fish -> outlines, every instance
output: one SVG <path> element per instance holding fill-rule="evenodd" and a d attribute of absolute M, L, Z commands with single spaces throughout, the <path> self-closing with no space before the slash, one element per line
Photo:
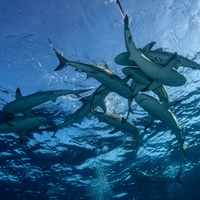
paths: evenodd
<path fill-rule="evenodd" d="M 144 54 L 152 61 L 156 63 L 164 66 L 169 60 L 172 57 L 173 53 L 171 52 L 165 51 L 161 48 L 158 48 L 158 49 L 147 51 Z M 185 57 L 178 54 L 177 55 L 177 60 L 181 61 L 175 66 L 175 69 L 178 69 L 179 66 L 188 67 L 188 68 L 200 70 L 200 64 L 197 63 Z M 121 53 L 114 58 L 115 63 L 124 66 L 136 66 L 136 63 L 133 61 L 128 59 L 130 55 L 129 52 L 124 52 L 122 53 Z M 145 47 L 140 51 L 144 52 Z"/>
<path fill-rule="evenodd" d="M 19 134 L 20 138 L 20 144 L 22 144 L 26 136 L 26 133 L 31 130 L 34 129 L 35 129 L 44 124 L 47 122 L 47 118 L 42 116 L 32 116 L 20 117 L 14 116 L 13 118 L 2 122 L 0 122 L 0 133 L 15 133 Z"/>
<path fill-rule="evenodd" d="M 123 79 L 122 79 L 118 76 L 109 70 L 109 69 L 106 63 L 105 67 L 102 67 L 95 65 L 79 62 L 74 61 L 70 61 L 58 52 L 54 47 L 50 41 L 51 46 L 53 49 L 60 63 L 56 68 L 55 71 L 56 71 L 60 70 L 69 65 L 74 67 L 77 69 L 75 70 L 81 71 L 86 73 L 88 78 L 91 77 L 95 78 L 97 80 L 108 88 L 112 91 L 127 99 L 128 99 L 129 108 L 129 112 L 131 111 L 130 106 L 132 101 L 134 97 L 133 92 L 127 83 L 130 78 L 129 76 L 128 76 Z"/>
<path fill-rule="evenodd" d="M 173 68 L 180 64 L 180 62 L 177 58 L 177 53 L 175 52 L 164 66 L 154 62 L 149 59 L 142 51 L 142 50 L 137 48 L 133 40 L 129 26 L 129 20 L 127 15 L 124 16 L 124 13 L 121 7 L 121 5 L 118 0 L 117 2 L 120 8 L 122 15 L 124 19 L 124 30 L 125 44 L 129 55 L 128 59 L 134 61 L 139 69 L 142 71 L 149 77 L 155 81 L 164 85 L 178 87 L 176 86 L 181 86 L 185 84 L 186 80 L 185 76 L 180 73 L 176 70 Z M 154 41 L 149 47 L 150 48 L 154 45 Z"/>
<path fill-rule="evenodd" d="M 150 174 L 146 172 L 142 171 L 138 169 L 131 170 L 130 172 L 131 176 L 135 178 L 136 179 L 141 182 L 140 188 L 139 191 L 141 191 L 143 185 L 147 183 L 159 183 L 157 184 L 164 183 L 176 183 L 180 185 L 183 185 L 183 183 L 180 178 L 182 170 L 182 168 L 181 166 L 176 176 L 174 177 L 167 177 L 156 175 Z"/>
<path fill-rule="evenodd" d="M 133 124 L 129 122 L 124 118 L 120 116 L 115 112 L 112 114 L 111 114 L 104 112 L 100 112 L 93 109 L 92 104 L 93 106 L 93 101 L 94 97 L 98 96 L 100 94 L 98 92 L 94 93 L 92 98 L 91 101 L 90 106 L 90 110 L 93 115 L 98 118 L 100 122 L 103 122 L 108 124 L 114 127 L 114 129 L 108 133 L 111 134 L 115 133 L 119 131 L 122 131 L 126 133 L 131 133 L 138 134 L 139 132 L 137 127 Z"/>
<path fill-rule="evenodd" d="M 3 107 L 2 111 L 6 114 L 13 114 L 22 113 L 29 116 L 33 113 L 31 113 L 31 109 L 43 103 L 48 101 L 52 101 L 55 102 L 58 97 L 63 95 L 72 94 L 79 96 L 80 93 L 83 93 L 88 91 L 90 90 L 52 90 L 41 92 L 36 92 L 36 93 L 25 96 L 22 96 L 21 93 L 20 88 L 18 88 L 16 89 L 15 100 L 13 101 L 8 103 Z"/>
<path fill-rule="evenodd" d="M 142 72 L 139 68 L 135 67 L 124 67 L 122 70 L 122 71 L 126 76 L 130 75 L 133 80 L 130 86 L 132 89 L 134 93 L 134 95 L 138 94 L 141 91 L 146 91 L 144 90 L 150 91 L 150 90 L 157 94 L 161 102 L 165 102 L 165 103 L 169 102 L 169 97 L 165 88 L 162 84 L 156 82 L 151 80 L 147 75 Z"/>
<path fill-rule="evenodd" d="M 175 101 L 167 103 L 162 103 L 160 102 L 156 99 L 146 94 L 138 94 L 134 99 L 137 103 L 139 105 L 146 111 L 147 111 L 149 115 L 145 128 L 146 129 L 149 127 L 154 120 L 158 119 L 160 120 L 171 129 L 171 133 L 175 135 L 181 147 L 181 149 L 185 157 L 187 157 L 185 150 L 186 150 L 187 146 L 187 145 L 184 141 L 183 137 L 182 136 L 182 131 L 179 123 L 177 118 L 176 117 L 172 112 L 170 109 L 171 106 L 175 105 L 180 102 L 179 101 Z"/>
<path fill-rule="evenodd" d="M 95 108 L 98 106 L 100 106 L 103 111 L 106 112 L 106 106 L 104 100 L 111 91 L 110 89 L 101 84 L 93 93 L 98 92 L 99 95 L 95 96 L 94 99 L 92 94 L 88 96 L 86 96 L 80 99 L 81 102 L 83 103 L 81 107 L 75 111 L 72 115 L 62 123 L 54 127 L 47 128 L 44 130 L 54 132 L 53 136 L 55 135 L 57 131 L 65 127 L 67 127 L 74 124 L 75 123 L 81 123 L 83 119 L 84 118 L 88 116 L 90 112 L 90 105 L 93 97 L 93 100 L 93 107 Z"/>

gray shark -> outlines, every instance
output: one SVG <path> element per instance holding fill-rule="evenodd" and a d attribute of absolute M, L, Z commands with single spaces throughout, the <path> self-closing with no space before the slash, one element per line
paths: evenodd
<path fill-rule="evenodd" d="M 129 133 L 138 134 L 138 130 L 136 126 L 135 126 L 131 123 L 126 120 L 125 118 L 121 117 L 116 113 L 110 114 L 96 111 L 92 108 L 91 107 L 91 112 L 94 116 L 98 118 L 100 122 L 103 122 L 108 124 L 116 128 L 109 132 L 109 134 L 112 134 L 117 132 L 120 131 L 127 133 Z"/>
<path fill-rule="evenodd" d="M 99 81 L 100 82 L 112 91 L 115 92 L 130 101 L 132 101 L 133 97 L 133 93 L 131 89 L 127 84 L 128 81 L 130 77 L 128 77 L 122 80 L 121 78 L 113 73 L 108 69 L 107 65 L 104 67 L 102 67 L 90 64 L 80 62 L 70 61 L 68 60 L 63 56 L 54 48 L 52 44 L 51 45 L 60 63 L 56 69 L 54 70 L 56 71 L 60 70 L 69 65 L 75 67 L 77 71 L 82 71 L 86 73 L 87 73 L 87 77 L 92 77 Z"/>
<path fill-rule="evenodd" d="M 24 117 L 20 117 L 14 116 L 13 119 L 10 119 L 6 121 L 0 123 L 0 133 L 18 133 L 20 136 L 20 143 L 23 143 L 24 140 L 27 132 L 28 131 L 32 129 L 35 129 L 44 124 L 47 122 L 47 118 L 42 116 L 36 116 Z"/>
<path fill-rule="evenodd" d="M 46 129 L 48 131 L 53 131 L 55 136 L 55 134 L 58 130 L 73 124 L 76 123 L 81 123 L 84 117 L 88 116 L 90 112 L 90 106 L 92 98 L 93 98 L 93 101 L 92 105 L 95 109 L 98 106 L 100 106 L 105 113 L 106 111 L 106 106 L 104 100 L 106 97 L 111 91 L 111 90 L 107 88 L 103 85 L 100 85 L 95 91 L 94 93 L 98 92 L 98 95 L 96 95 L 93 97 L 93 94 L 82 98 L 82 99 L 79 100 L 82 101 L 83 105 L 78 109 L 67 119 L 62 123 L 55 127 L 51 127 Z"/>
<path fill-rule="evenodd" d="M 186 158 L 186 155 L 185 150 L 187 146 L 183 139 L 182 135 L 182 131 L 180 127 L 179 123 L 175 115 L 174 115 L 170 109 L 171 106 L 177 104 L 177 101 L 174 102 L 164 103 L 159 102 L 158 100 L 148 95 L 144 94 L 138 94 L 134 99 L 143 109 L 149 113 L 149 115 L 145 129 L 150 126 L 150 125 L 154 120 L 159 119 L 171 129 L 172 135 L 173 133 L 176 137 L 181 146 L 181 148 Z"/>
<path fill-rule="evenodd" d="M 88 90 L 53 90 L 41 92 L 39 92 L 25 96 L 22 96 L 19 88 L 17 88 L 15 98 L 16 96 L 16 100 L 6 104 L 3 108 L 3 112 L 6 114 L 10 114 L 23 113 L 27 115 L 29 115 L 31 114 L 31 110 L 32 108 L 41 104 L 47 101 L 53 101 L 55 102 L 57 98 L 58 97 L 63 95 L 72 94 L 79 96 L 79 94 L 85 92 L 90 91 Z"/>
<path fill-rule="evenodd" d="M 147 51 L 144 54 L 152 61 L 156 63 L 165 66 L 173 55 L 173 53 L 165 51 L 164 52 L 162 48 L 158 48 L 158 49 Z M 188 67 L 194 69 L 200 69 L 200 64 L 197 63 L 187 58 L 177 54 L 177 60 L 181 61 L 175 66 L 173 67 L 177 68 L 180 66 Z M 121 53 L 114 58 L 116 59 L 114 59 L 117 64 L 125 66 L 136 66 L 136 63 L 133 61 L 128 59 L 130 55 L 129 52 L 123 52 L 125 53 Z M 140 51 L 145 52 L 145 47 Z"/>
<path fill-rule="evenodd" d="M 156 63 L 150 60 L 142 51 L 142 50 L 137 48 L 132 38 L 129 26 L 129 22 L 128 17 L 126 14 L 124 17 L 124 13 L 118 0 L 117 3 L 119 6 L 121 12 L 124 19 L 124 34 L 126 47 L 129 53 L 129 57 L 127 58 L 135 62 L 136 64 L 140 69 L 142 71 L 149 77 L 155 81 L 164 85 L 173 86 L 181 86 L 185 84 L 186 82 L 186 78 L 181 74 L 177 71 L 173 69 L 173 68 L 177 66 L 180 62 L 177 58 L 177 53 L 174 53 L 173 55 L 165 66 Z M 154 44 L 153 42 L 152 45 Z"/>
<path fill-rule="evenodd" d="M 141 190 L 143 185 L 147 183 L 159 183 L 157 184 L 164 183 L 177 183 L 181 185 L 183 185 L 183 183 L 180 178 L 182 169 L 182 167 L 180 167 L 180 169 L 178 173 L 175 177 L 167 177 L 156 175 L 150 174 L 146 172 L 142 171 L 138 169 L 131 170 L 130 172 L 131 176 L 141 182 L 140 188 L 140 192 Z"/>
<path fill-rule="evenodd" d="M 134 93 L 134 95 L 138 94 L 138 92 L 142 90 L 142 91 L 146 90 L 149 91 L 151 90 L 158 95 L 160 101 L 163 102 L 169 102 L 169 98 L 166 90 L 164 86 L 159 83 L 155 83 L 157 82 L 151 80 L 147 75 L 142 72 L 139 68 L 135 67 L 124 67 L 122 70 L 122 71 L 126 76 L 130 75 L 133 80 L 130 87 L 131 87 Z"/>
<path fill-rule="evenodd" d="M 103 112 L 95 111 L 92 106 L 93 106 L 93 101 L 95 97 L 99 95 L 99 92 L 94 92 L 93 95 L 92 100 L 91 98 L 90 109 L 92 114 L 99 119 L 99 121 L 106 123 L 116 128 L 108 133 L 111 134 L 115 133 L 119 131 L 122 131 L 126 133 L 134 133 L 138 134 L 138 129 L 134 125 L 129 122 L 124 118 L 118 115 L 116 112 L 112 114 L 107 114 L 109 113 Z"/>

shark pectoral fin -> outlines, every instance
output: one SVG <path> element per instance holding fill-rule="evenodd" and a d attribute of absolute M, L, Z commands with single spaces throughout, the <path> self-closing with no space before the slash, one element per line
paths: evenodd
<path fill-rule="evenodd" d="M 20 135 L 19 142 L 20 140 L 20 144 L 22 144 L 26 136 L 27 131 L 23 131 L 18 133 Z"/>
<path fill-rule="evenodd" d="M 162 85 L 159 87 L 154 89 L 153 91 L 156 95 L 157 93 L 157 95 L 159 98 L 160 102 L 167 103 L 169 103 L 169 97 L 167 92 L 164 86 Z"/>
<path fill-rule="evenodd" d="M 21 100 L 23 97 L 21 94 L 20 88 L 17 88 L 16 91 L 15 96 L 16 100 Z"/>
<path fill-rule="evenodd" d="M 121 130 L 118 129 L 116 128 L 114 129 L 113 130 L 109 132 L 109 134 L 113 134 Z"/>
<path fill-rule="evenodd" d="M 143 47 L 141 51 L 144 55 L 148 55 L 149 52 L 155 44 L 157 42 L 152 42 Z"/>
<path fill-rule="evenodd" d="M 146 122 L 145 123 L 145 130 L 152 124 L 155 119 L 156 121 L 156 118 L 154 116 L 150 115 L 149 115 Z"/>
<path fill-rule="evenodd" d="M 138 93 L 140 91 L 146 88 L 145 87 L 143 84 L 139 83 L 134 80 L 133 79 L 130 85 L 131 89 L 133 93 L 133 96 L 136 96 Z"/>
<path fill-rule="evenodd" d="M 125 66 L 136 66 L 136 63 L 133 61 L 128 59 L 130 55 L 130 53 L 129 52 L 126 52 L 122 53 L 116 56 L 114 60 L 116 64 L 122 65 Z"/>

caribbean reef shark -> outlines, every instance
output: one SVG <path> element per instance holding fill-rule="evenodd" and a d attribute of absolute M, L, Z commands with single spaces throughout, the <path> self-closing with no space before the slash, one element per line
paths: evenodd
<path fill-rule="evenodd" d="M 94 93 L 98 93 L 98 95 L 96 95 L 93 97 L 93 94 L 82 98 L 80 100 L 83 104 L 80 108 L 75 111 L 71 116 L 62 123 L 55 127 L 45 129 L 48 131 L 53 131 L 55 136 L 55 134 L 58 130 L 73 124 L 76 123 L 81 123 L 84 117 L 86 117 L 89 115 L 90 111 L 91 102 L 92 98 L 93 98 L 93 102 L 92 105 L 95 109 L 98 106 L 100 106 L 105 113 L 106 111 L 106 106 L 104 100 L 106 97 L 111 91 L 111 90 L 107 88 L 103 85 L 100 85 L 95 91 Z"/>
<path fill-rule="evenodd" d="M 92 106 L 93 104 L 94 97 L 95 97 L 99 95 L 99 92 L 94 93 L 92 99 L 91 98 L 90 109 L 92 114 L 99 119 L 100 122 L 103 122 L 108 124 L 114 127 L 116 127 L 111 131 L 108 133 L 111 134 L 115 133 L 119 131 L 122 131 L 126 133 L 131 133 L 138 134 L 139 131 L 138 130 L 134 125 L 129 122 L 124 118 L 118 115 L 116 112 L 112 114 L 107 114 L 109 113 L 103 112 L 95 111 Z"/>
<path fill-rule="evenodd" d="M 15 98 L 16 96 L 16 100 L 6 104 L 3 108 L 3 112 L 6 114 L 10 114 L 23 113 L 30 116 L 31 114 L 31 110 L 32 108 L 41 104 L 47 101 L 53 101 L 55 102 L 57 98 L 58 97 L 63 95 L 72 94 L 79 96 L 80 93 L 86 92 L 89 90 L 53 90 L 41 92 L 39 92 L 25 96 L 22 96 L 19 88 L 17 88 Z"/>
<path fill-rule="evenodd" d="M 145 129 L 150 126 L 153 121 L 157 119 L 161 120 L 162 122 L 168 126 L 171 129 L 172 135 L 173 133 L 176 137 L 181 146 L 181 148 L 185 157 L 186 157 L 185 148 L 186 150 L 186 145 L 182 137 L 182 131 L 180 127 L 179 123 L 176 117 L 172 112 L 170 109 L 170 107 L 178 103 L 176 102 L 178 101 L 166 103 L 161 103 L 156 99 L 148 95 L 144 94 L 138 94 L 134 99 L 143 109 L 149 113 L 149 115 Z"/>
<path fill-rule="evenodd" d="M 47 122 L 47 118 L 42 116 L 33 116 L 27 117 L 29 116 L 23 117 L 21 117 L 13 116 L 13 119 L 10 119 L 6 121 L 4 119 L 4 121 L 0 123 L 0 133 L 16 133 L 20 135 L 20 143 L 23 143 L 24 140 L 27 132 L 33 129 L 35 129 L 44 124 Z"/>
<path fill-rule="evenodd" d="M 132 38 L 129 26 L 129 22 L 128 17 L 126 14 L 125 16 L 119 1 L 115 2 L 118 4 L 121 12 L 124 19 L 124 34 L 126 47 L 129 53 L 129 55 L 128 59 L 133 61 L 136 63 L 137 67 L 153 80 L 164 85 L 173 86 L 181 86 L 185 84 L 186 82 L 186 78 L 181 74 L 177 71 L 173 69 L 173 68 L 177 66 L 180 62 L 177 58 L 177 53 L 174 53 L 168 62 L 165 66 L 158 64 L 150 60 L 142 51 L 142 50 L 137 48 Z M 151 49 L 151 44 L 150 47 Z"/>
<path fill-rule="evenodd" d="M 153 50 L 146 51 L 144 46 L 144 48 L 141 51 L 152 61 L 156 63 L 165 66 L 173 55 L 173 53 L 165 51 L 161 48 L 160 48 Z M 188 67 L 194 69 L 199 69 L 200 71 L 200 64 L 197 63 L 183 56 L 177 54 L 177 60 L 181 61 L 175 66 L 173 67 L 177 68 L 180 66 Z M 129 56 L 130 56 L 129 52 L 123 52 L 125 53 L 121 53 L 114 58 L 116 59 L 114 59 L 117 64 L 127 66 L 136 66 L 136 63 L 133 61 L 129 60 Z"/>
<path fill-rule="evenodd" d="M 140 70 L 139 68 L 135 67 L 124 67 L 122 70 L 122 71 L 126 76 L 130 75 L 133 80 L 130 86 L 132 89 L 134 93 L 134 95 L 138 94 L 139 91 L 145 91 L 145 90 L 149 91 L 151 90 L 158 95 L 160 101 L 163 102 L 169 102 L 169 98 L 166 90 L 164 86 L 159 83 L 157 83 L 154 81 L 153 81 Z"/>
<path fill-rule="evenodd" d="M 105 67 L 95 66 L 97 65 L 88 64 L 80 62 L 70 61 L 60 54 L 53 46 L 51 42 L 50 41 L 51 46 L 53 49 L 60 63 L 56 69 L 54 70 L 56 71 L 60 70 L 69 65 L 74 67 L 77 69 L 76 70 L 85 72 L 87 75 L 87 77 L 92 77 L 99 81 L 100 82 L 112 91 L 115 92 L 125 98 L 128 99 L 129 103 L 129 112 L 131 111 L 130 109 L 130 105 L 134 97 L 133 92 L 129 86 L 128 87 L 127 83 L 130 78 L 131 77 L 127 77 L 123 79 L 113 73 L 108 69 L 107 64 Z"/>
<path fill-rule="evenodd" d="M 181 185 L 183 185 L 183 183 L 180 178 L 182 169 L 182 167 L 180 167 L 180 169 L 178 173 L 175 177 L 167 177 L 161 176 L 150 174 L 146 172 L 144 172 L 138 169 L 132 170 L 130 172 L 131 176 L 132 176 L 136 179 L 141 182 L 141 184 L 139 190 L 140 191 L 142 190 L 142 186 L 147 183 L 177 183 Z"/>

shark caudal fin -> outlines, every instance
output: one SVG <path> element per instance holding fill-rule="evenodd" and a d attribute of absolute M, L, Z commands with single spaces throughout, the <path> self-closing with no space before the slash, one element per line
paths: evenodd
<path fill-rule="evenodd" d="M 57 71 L 62 69 L 66 67 L 67 67 L 69 61 L 62 55 L 57 51 L 50 40 L 49 41 L 49 42 L 52 48 L 60 63 L 59 64 L 54 71 Z"/>
<path fill-rule="evenodd" d="M 120 2 L 119 0 L 116 0 L 116 4 L 118 4 L 120 11 L 121 14 L 124 19 L 125 17 L 125 15 Z"/>

